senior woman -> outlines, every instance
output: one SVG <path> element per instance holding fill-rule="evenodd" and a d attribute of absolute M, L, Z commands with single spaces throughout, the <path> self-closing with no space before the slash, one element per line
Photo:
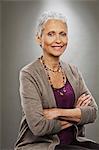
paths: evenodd
<path fill-rule="evenodd" d="M 15 150 L 64 150 L 68 149 L 73 150 L 78 150 L 99 149 L 99 144 L 85 138 L 84 127 L 85 124 L 92 123 L 95 121 L 97 112 L 97 106 L 95 101 L 93 97 L 86 86 L 82 76 L 78 69 L 74 66 L 64 62 L 60 60 L 60 56 L 64 53 L 68 43 L 68 29 L 66 19 L 62 14 L 53 12 L 46 12 L 40 17 L 38 25 L 38 30 L 36 36 L 37 41 L 41 48 L 43 52 L 40 57 L 36 61 L 29 64 L 22 68 L 20 72 L 20 93 L 22 109 L 23 114 L 21 124 L 17 141 L 15 145 Z"/>

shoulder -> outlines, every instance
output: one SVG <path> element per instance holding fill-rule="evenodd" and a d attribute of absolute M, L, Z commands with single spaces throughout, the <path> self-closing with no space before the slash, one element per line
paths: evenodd
<path fill-rule="evenodd" d="M 28 64 L 24 66 L 20 69 L 20 73 L 24 72 L 27 73 L 32 74 L 36 74 L 38 70 L 39 66 L 39 60 L 38 59 L 34 61 L 29 63 L 30 64 Z"/>
<path fill-rule="evenodd" d="M 75 65 L 70 63 L 62 62 L 64 69 L 68 72 L 75 76 L 77 76 L 79 74 L 79 70 L 77 66 Z"/>
<path fill-rule="evenodd" d="M 68 65 L 70 69 L 72 72 L 73 73 L 79 72 L 78 71 L 78 67 L 76 65 L 69 63 Z"/>

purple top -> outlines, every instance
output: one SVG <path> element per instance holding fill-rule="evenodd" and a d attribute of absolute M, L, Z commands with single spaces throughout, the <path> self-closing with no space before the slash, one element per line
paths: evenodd
<path fill-rule="evenodd" d="M 58 89 L 54 89 L 53 87 L 53 90 L 56 102 L 58 108 L 65 108 L 63 109 L 73 108 L 75 97 L 75 95 L 72 87 L 67 78 L 67 81 L 64 87 Z M 58 134 L 59 140 L 60 138 L 60 143 L 61 145 L 65 144 L 69 144 L 73 141 L 74 137 L 74 126 L 72 126 L 66 129 L 61 130 Z"/>

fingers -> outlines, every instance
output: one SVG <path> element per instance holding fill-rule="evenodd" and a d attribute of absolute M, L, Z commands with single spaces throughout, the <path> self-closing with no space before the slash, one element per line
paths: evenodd
<path fill-rule="evenodd" d="M 84 107 L 82 106 L 88 106 L 91 101 L 92 96 L 90 95 L 88 95 L 82 94 L 79 98 L 77 102 L 76 108 L 77 107 L 82 107 L 80 106 Z"/>
<path fill-rule="evenodd" d="M 61 124 L 61 126 L 66 125 L 70 122 L 65 121 L 61 120 L 63 121 L 60 120 L 59 121 Z"/>
<path fill-rule="evenodd" d="M 73 124 L 70 123 L 66 121 L 60 121 L 61 127 L 61 129 L 65 129 L 73 125 Z"/>
<path fill-rule="evenodd" d="M 81 104 L 82 108 L 84 106 L 88 106 L 91 101 L 91 96 L 88 96 L 90 97 L 86 97 L 88 98 L 84 100 Z"/>

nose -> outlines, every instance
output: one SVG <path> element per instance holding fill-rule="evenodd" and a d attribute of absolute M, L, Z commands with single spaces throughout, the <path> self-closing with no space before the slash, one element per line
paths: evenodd
<path fill-rule="evenodd" d="M 60 35 L 56 35 L 56 41 L 55 42 L 59 44 L 60 42 L 61 44 L 61 40 Z"/>

